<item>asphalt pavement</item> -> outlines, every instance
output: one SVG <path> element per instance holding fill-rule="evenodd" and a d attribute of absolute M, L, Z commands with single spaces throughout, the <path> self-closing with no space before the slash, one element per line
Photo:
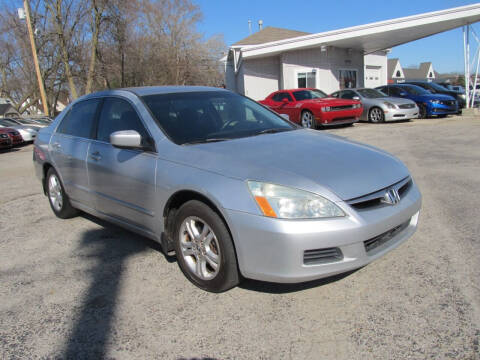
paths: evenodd
<path fill-rule="evenodd" d="M 388 124 L 362 124 L 325 131 L 385 149 L 406 163 L 423 193 L 423 206 L 416 234 L 400 247 L 373 263 L 350 274 L 304 284 L 283 285 L 251 281 L 222 294 L 211 294 L 198 289 L 188 282 L 180 271 L 174 258 L 164 257 L 157 243 L 86 215 L 68 220 L 57 219 L 53 214 L 33 172 L 31 145 L 0 155 L 0 359 L 71 358 L 152 359 L 479 359 L 480 317 L 480 117 L 450 117 Z"/>

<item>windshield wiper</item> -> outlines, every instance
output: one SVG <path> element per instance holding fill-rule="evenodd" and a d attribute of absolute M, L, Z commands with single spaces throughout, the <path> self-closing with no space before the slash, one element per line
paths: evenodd
<path fill-rule="evenodd" d="M 230 140 L 232 139 L 226 138 L 206 138 L 208 139 L 203 139 L 195 140 L 188 142 L 183 143 L 182 145 L 189 145 L 205 143 L 218 142 Z"/>
<path fill-rule="evenodd" d="M 266 129 L 258 132 L 252 135 L 255 135 L 253 136 L 267 134 L 271 134 L 288 131 L 295 130 L 292 128 L 273 128 L 269 129 Z"/>

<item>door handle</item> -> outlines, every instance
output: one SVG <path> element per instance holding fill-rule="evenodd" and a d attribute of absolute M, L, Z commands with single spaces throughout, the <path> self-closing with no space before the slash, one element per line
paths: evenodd
<path fill-rule="evenodd" d="M 93 153 L 90 156 L 91 159 L 95 161 L 97 161 L 101 160 L 102 157 L 101 156 L 99 152 L 97 151 Z"/>
<path fill-rule="evenodd" d="M 61 145 L 57 142 L 55 143 L 53 143 L 52 146 L 55 150 L 59 150 L 61 149 Z"/>

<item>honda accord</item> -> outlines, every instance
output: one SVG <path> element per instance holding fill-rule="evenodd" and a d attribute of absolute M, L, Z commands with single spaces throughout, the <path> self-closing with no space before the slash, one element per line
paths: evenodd
<path fill-rule="evenodd" d="M 145 87 L 101 92 L 87 95 L 72 103 L 47 127 L 40 130 L 35 143 L 33 157 L 36 171 L 55 215 L 63 219 L 74 216 L 81 210 L 122 226 L 159 242 L 164 252 L 175 253 L 179 266 L 188 279 L 198 287 L 213 292 L 224 291 L 237 285 L 243 277 L 274 282 L 293 283 L 326 277 L 359 268 L 382 256 L 409 238 L 416 230 L 421 202 L 421 195 L 410 173 L 400 160 L 381 150 L 336 136 L 301 128 L 265 107 L 243 96 L 221 89 L 202 87 Z"/>

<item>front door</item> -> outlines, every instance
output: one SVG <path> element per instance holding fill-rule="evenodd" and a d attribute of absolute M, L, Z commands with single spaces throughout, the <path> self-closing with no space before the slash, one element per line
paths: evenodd
<path fill-rule="evenodd" d="M 98 211 L 134 226 L 144 231 L 151 232 L 156 228 L 154 223 L 155 207 L 155 173 L 157 157 L 153 152 L 134 149 L 121 149 L 110 145 L 110 135 L 114 132 L 124 130 L 135 130 L 144 138 L 149 138 L 148 133 L 140 118 L 132 105 L 124 99 L 112 97 L 105 99 L 100 114 L 95 138 L 90 147 L 87 158 L 90 186 L 95 197 L 95 207 Z"/>

